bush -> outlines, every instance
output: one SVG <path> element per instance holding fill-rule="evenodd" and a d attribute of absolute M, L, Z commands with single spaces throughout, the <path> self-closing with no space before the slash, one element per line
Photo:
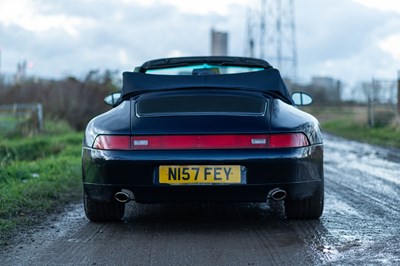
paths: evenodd
<path fill-rule="evenodd" d="M 60 120 L 67 121 L 70 126 L 77 130 L 82 130 L 91 118 L 110 109 L 103 102 L 104 97 L 117 90 L 114 80 L 116 72 L 106 71 L 102 74 L 97 71 L 90 71 L 83 80 L 79 80 L 73 77 L 68 77 L 61 80 L 40 80 L 34 79 L 26 80 L 22 83 L 12 85 L 8 88 L 0 90 L 0 104 L 29 103 L 42 103 L 44 116 L 55 121 Z"/>
<path fill-rule="evenodd" d="M 395 118 L 396 116 L 395 112 L 388 110 L 378 110 L 374 112 L 374 127 L 385 127 L 390 125 Z"/>

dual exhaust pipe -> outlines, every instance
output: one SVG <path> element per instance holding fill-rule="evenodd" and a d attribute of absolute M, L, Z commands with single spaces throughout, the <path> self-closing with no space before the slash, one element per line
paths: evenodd
<path fill-rule="evenodd" d="M 122 189 L 122 190 L 116 193 L 115 196 L 114 196 L 117 201 L 121 203 L 126 203 L 135 199 L 133 192 L 127 189 Z M 280 201 L 285 199 L 287 194 L 286 191 L 279 188 L 273 188 L 268 194 L 267 198 L 276 201 Z"/>
<path fill-rule="evenodd" d="M 276 201 L 280 201 L 285 199 L 287 194 L 285 190 L 278 188 L 273 188 L 268 194 L 267 198 Z"/>
<path fill-rule="evenodd" d="M 114 196 L 117 201 L 121 203 L 126 203 L 130 201 L 135 199 L 133 192 L 127 189 L 122 189 L 122 190 L 116 193 L 115 196 Z"/>

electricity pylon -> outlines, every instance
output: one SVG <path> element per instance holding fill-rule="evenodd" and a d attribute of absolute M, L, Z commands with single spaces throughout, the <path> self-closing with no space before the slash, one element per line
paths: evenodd
<path fill-rule="evenodd" d="M 295 21 L 294 6 L 293 0 L 260 0 L 258 1 L 251 1 L 254 3 L 248 7 L 247 22 L 247 29 L 246 52 L 247 56 L 252 56 L 259 57 L 268 61 L 275 67 L 279 69 L 284 77 L 289 79 L 296 80 L 297 76 L 297 55 Z"/>

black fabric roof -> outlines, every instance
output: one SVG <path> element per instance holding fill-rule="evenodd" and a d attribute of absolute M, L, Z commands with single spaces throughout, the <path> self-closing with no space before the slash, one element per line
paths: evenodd
<path fill-rule="evenodd" d="M 280 96 L 289 103 L 293 103 L 292 99 L 277 69 L 270 68 L 259 71 L 243 73 L 233 74 L 205 75 L 162 75 L 148 74 L 137 72 L 124 72 L 123 77 L 122 98 L 130 97 L 132 95 L 144 92 L 149 92 L 163 90 L 169 90 L 191 88 L 210 88 L 233 89 L 267 92 L 272 92 Z"/>

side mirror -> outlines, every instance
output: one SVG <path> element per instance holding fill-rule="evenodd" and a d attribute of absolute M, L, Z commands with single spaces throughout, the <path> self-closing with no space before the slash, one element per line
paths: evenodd
<path fill-rule="evenodd" d="M 308 94 L 303 92 L 296 92 L 292 94 L 292 98 L 295 104 L 299 106 L 301 106 L 310 105 L 313 101 L 312 97 Z"/>
<path fill-rule="evenodd" d="M 109 95 L 104 98 L 104 102 L 108 105 L 113 106 L 117 103 L 121 96 L 121 93 L 117 92 L 115 93 L 113 93 Z"/>

